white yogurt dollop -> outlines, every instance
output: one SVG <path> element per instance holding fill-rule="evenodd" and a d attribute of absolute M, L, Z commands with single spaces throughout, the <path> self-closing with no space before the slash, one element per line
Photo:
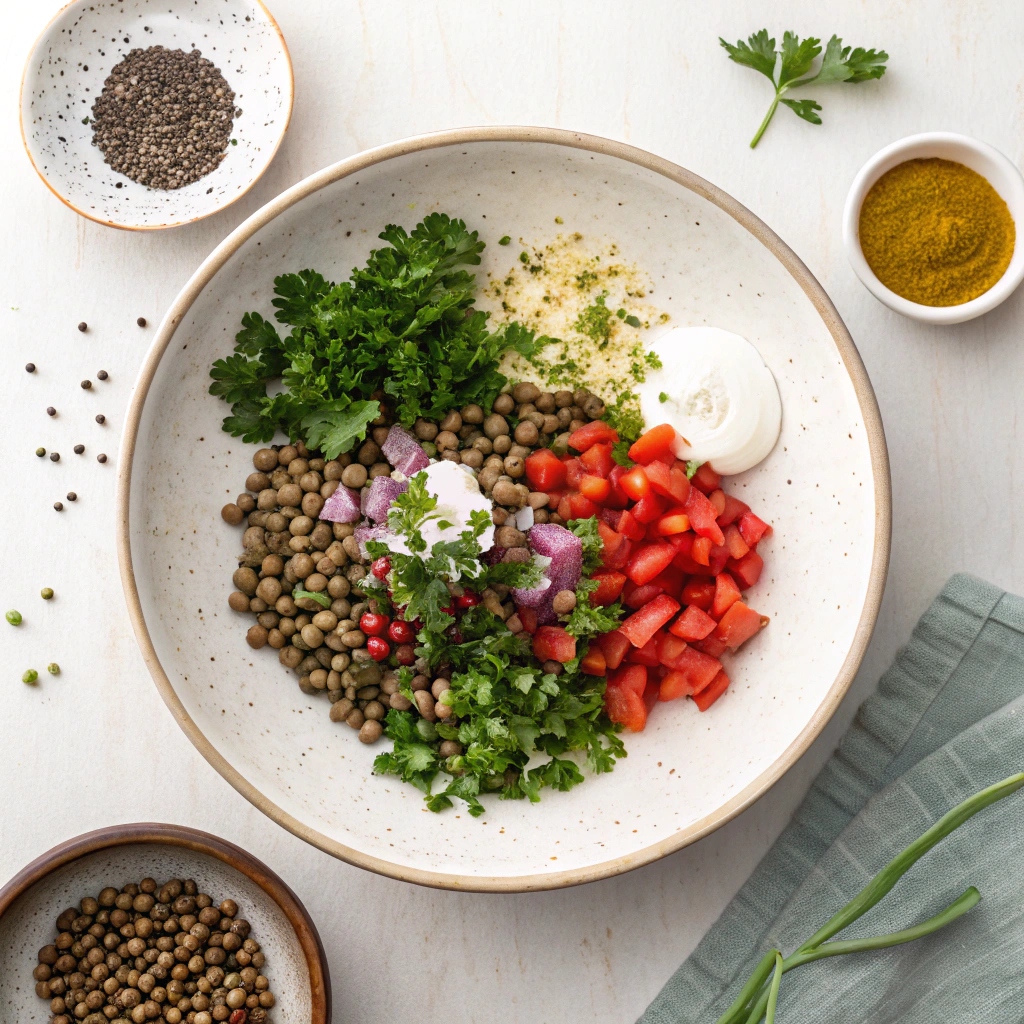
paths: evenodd
<path fill-rule="evenodd" d="M 437 541 L 457 541 L 461 533 L 469 528 L 470 514 L 475 511 L 484 511 L 490 516 L 493 504 L 481 491 L 475 475 L 467 468 L 451 461 L 440 461 L 430 465 L 423 470 L 427 492 L 437 499 L 437 506 L 435 510 L 439 517 L 430 519 L 423 527 L 421 531 L 427 546 L 425 551 L 430 552 Z M 490 524 L 479 539 L 481 550 L 486 551 L 493 547 L 494 525 Z M 396 537 L 388 544 L 393 550 L 409 554 L 404 537 Z M 441 527 L 440 522 L 448 522 L 449 526 Z"/>
<path fill-rule="evenodd" d="M 661 359 L 662 368 L 648 372 L 646 381 L 638 387 L 642 414 L 647 427 L 668 422 L 678 431 L 675 453 L 679 459 L 709 462 L 716 471 L 727 476 L 752 468 L 770 453 L 780 434 L 782 409 L 776 381 L 757 350 L 745 337 L 715 327 L 678 327 L 660 336 L 650 348 Z"/>

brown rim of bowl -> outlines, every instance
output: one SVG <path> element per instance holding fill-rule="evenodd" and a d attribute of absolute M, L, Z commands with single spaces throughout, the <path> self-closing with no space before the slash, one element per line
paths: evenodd
<path fill-rule="evenodd" d="M 69 0 L 48 22 L 36 37 L 26 59 L 19 88 L 19 127 L 22 144 L 33 168 L 48 190 L 66 206 L 82 217 L 105 226 L 128 231 L 154 231 L 184 226 L 207 218 L 223 211 L 248 194 L 270 167 L 288 131 L 294 107 L 295 86 L 293 65 L 285 38 L 276 20 L 262 0 L 253 0 L 263 12 L 279 38 L 288 72 L 288 106 L 284 124 L 263 167 L 245 188 L 228 201 L 208 212 L 188 219 L 169 223 L 149 225 L 119 223 L 88 212 L 77 207 L 54 187 L 36 162 L 28 145 L 23 114 L 23 97 L 30 63 L 38 45 L 53 24 L 70 8 L 83 0 Z"/>
<path fill-rule="evenodd" d="M 0 889 L 0 918 L 14 902 L 39 881 L 56 870 L 84 857 L 106 849 L 139 844 L 152 844 L 172 846 L 210 855 L 239 871 L 260 887 L 284 912 L 301 945 L 310 977 L 312 1008 L 311 1024 L 331 1024 L 331 986 L 327 959 L 316 927 L 300 900 L 280 877 L 255 857 L 231 843 L 210 834 L 184 826 L 158 823 L 131 823 L 106 827 L 83 834 L 59 844 L 27 865 Z"/>
<path fill-rule="evenodd" d="M 317 172 L 281 194 L 238 227 L 205 260 L 179 294 L 165 316 L 140 371 L 125 421 L 118 472 L 117 539 L 120 572 L 129 613 L 146 665 L 172 715 L 200 752 L 237 791 L 279 824 L 316 847 L 344 861 L 407 882 L 448 889 L 487 892 L 524 892 L 564 887 L 613 876 L 657 860 L 715 831 L 757 800 L 797 761 L 831 718 L 850 685 L 864 656 L 880 607 L 888 567 L 891 527 L 891 492 L 888 456 L 881 418 L 873 389 L 852 337 L 827 294 L 796 254 L 765 224 L 731 196 L 689 170 L 647 152 L 615 141 L 560 129 L 522 126 L 457 128 L 414 137 L 363 152 Z M 147 628 L 134 575 L 130 530 L 130 494 L 133 458 L 143 407 L 161 359 L 190 305 L 244 241 L 295 203 L 333 182 L 394 157 L 444 147 L 491 141 L 547 143 L 613 156 L 659 174 L 706 198 L 732 217 L 773 253 L 802 288 L 827 326 L 853 384 L 867 431 L 876 498 L 874 548 L 866 597 L 851 647 L 831 688 L 799 735 L 773 764 L 717 810 L 670 837 L 636 852 L 583 868 L 551 873 L 504 877 L 451 874 L 398 865 L 351 848 L 300 822 L 266 797 L 220 754 L 189 716 L 161 664 Z"/>

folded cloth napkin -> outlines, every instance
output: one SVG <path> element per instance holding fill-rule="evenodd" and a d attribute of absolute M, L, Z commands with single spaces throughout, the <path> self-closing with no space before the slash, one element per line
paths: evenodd
<path fill-rule="evenodd" d="M 762 957 L 773 946 L 788 955 L 863 887 L 875 873 L 958 802 L 1024 767 L 1024 600 L 964 574 L 953 577 L 915 628 L 910 641 L 881 680 L 790 823 L 725 911 L 643 1015 L 640 1024 L 715 1024 Z M 1022 791 L 982 811 L 925 855 L 878 905 L 837 937 L 854 938 L 900 930 L 934 915 L 974 884 L 981 892 L 981 903 L 962 918 L 930 937 L 888 949 L 826 959 L 791 970 L 782 980 L 776 1020 L 783 1024 L 936 1024 L 1020 1024 L 1024 1017 L 1024 798 Z"/>

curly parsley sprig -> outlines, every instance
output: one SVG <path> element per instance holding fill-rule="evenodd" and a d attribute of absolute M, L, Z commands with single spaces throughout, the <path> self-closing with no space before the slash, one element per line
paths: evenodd
<path fill-rule="evenodd" d="M 827 44 L 818 71 L 808 75 L 815 60 L 822 51 L 820 38 L 810 37 L 803 40 L 789 30 L 784 33 L 781 51 L 776 49 L 776 40 L 769 37 L 767 30 L 763 29 L 743 41 L 731 44 L 724 39 L 718 39 L 732 61 L 761 73 L 773 83 L 775 94 L 768 111 L 750 143 L 751 148 L 756 147 L 781 102 L 800 117 L 813 124 L 821 124 L 820 105 L 812 99 L 795 100 L 784 97 L 788 91 L 801 86 L 834 82 L 857 83 L 883 77 L 888 53 L 871 49 L 843 47 L 841 38 L 833 35 Z"/>

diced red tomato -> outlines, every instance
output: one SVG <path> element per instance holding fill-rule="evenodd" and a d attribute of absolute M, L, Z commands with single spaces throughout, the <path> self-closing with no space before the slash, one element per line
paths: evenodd
<path fill-rule="evenodd" d="M 613 670 L 619 668 L 628 652 L 632 646 L 626 636 L 617 629 L 597 637 L 595 641 L 605 655 L 606 663 L 609 670 Z"/>
<path fill-rule="evenodd" d="M 734 523 L 726 526 L 724 531 L 725 539 L 725 546 L 728 550 L 730 558 L 740 559 L 751 549 L 744 540 L 736 524 Z M 719 525 L 721 525 L 721 517 L 719 517 Z"/>
<path fill-rule="evenodd" d="M 660 680 L 656 678 L 649 678 L 642 697 L 648 716 L 659 699 L 660 689 Z"/>
<path fill-rule="evenodd" d="M 695 561 L 692 556 L 692 549 L 696 536 L 691 532 L 670 536 L 669 541 L 677 551 L 672 564 L 684 573 L 691 575 L 705 576 L 710 574 L 709 568 Z"/>
<path fill-rule="evenodd" d="M 711 634 L 716 627 L 717 623 L 707 612 L 694 605 L 689 605 L 669 628 L 669 633 L 688 642 L 699 641 Z"/>
<path fill-rule="evenodd" d="M 656 461 L 644 466 L 645 474 L 654 492 L 668 498 L 672 498 L 670 468 L 662 462 Z"/>
<path fill-rule="evenodd" d="M 610 721 L 624 726 L 627 730 L 635 732 L 642 731 L 646 723 L 647 715 L 647 710 L 642 698 L 632 690 L 617 686 L 609 685 L 606 689 L 604 697 L 605 711 Z"/>
<path fill-rule="evenodd" d="M 635 664 L 628 664 L 621 668 L 610 681 L 610 685 L 614 685 L 633 692 L 638 696 L 642 696 L 648 680 L 648 674 L 646 666 Z"/>
<path fill-rule="evenodd" d="M 690 522 L 688 516 L 680 509 L 672 509 L 657 520 L 657 524 L 658 532 L 664 536 L 675 534 L 683 533 L 690 529 Z"/>
<path fill-rule="evenodd" d="M 576 639 L 561 626 L 544 625 L 537 627 L 534 633 L 532 647 L 534 656 L 542 662 L 550 660 L 566 663 L 574 659 L 576 655 Z"/>
<path fill-rule="evenodd" d="M 684 573 L 671 563 L 660 574 L 651 581 L 652 584 L 659 586 L 666 592 L 672 595 L 679 595 L 686 577 Z"/>
<path fill-rule="evenodd" d="M 584 474 L 585 470 L 579 458 L 568 458 L 563 464 L 565 468 L 565 481 L 567 488 L 574 490 L 578 489 L 579 482 Z"/>
<path fill-rule="evenodd" d="M 715 638 L 723 642 L 730 649 L 736 649 L 753 636 L 769 621 L 741 601 L 735 601 L 723 616 L 713 634 Z"/>
<path fill-rule="evenodd" d="M 691 487 L 684 509 L 689 516 L 693 530 L 699 535 L 709 538 L 714 543 L 720 545 L 724 543 L 724 535 L 716 521 L 718 513 L 714 506 L 702 492 L 695 487 Z"/>
<path fill-rule="evenodd" d="M 630 511 L 623 509 L 620 514 L 618 523 L 616 529 L 631 540 L 641 540 L 644 536 L 644 530 L 643 525 L 638 523 Z"/>
<path fill-rule="evenodd" d="M 615 463 L 612 454 L 612 446 L 607 443 L 599 443 L 592 446 L 580 456 L 580 461 L 586 472 L 607 479 Z"/>
<path fill-rule="evenodd" d="M 730 574 L 724 572 L 716 576 L 714 599 L 709 612 L 714 619 L 719 620 L 734 603 L 740 600 L 741 594 L 739 588 Z"/>
<path fill-rule="evenodd" d="M 660 663 L 670 670 L 687 646 L 686 642 L 670 630 L 656 635 L 658 658 Z"/>
<path fill-rule="evenodd" d="M 599 569 L 593 573 L 591 578 L 597 582 L 598 586 L 590 595 L 590 599 L 593 604 L 603 606 L 612 604 L 619 598 L 627 578 L 624 574 L 613 570 Z"/>
<path fill-rule="evenodd" d="M 702 577 L 696 577 L 689 580 L 682 589 L 681 594 L 682 600 L 688 605 L 693 605 L 706 612 L 711 609 L 716 588 L 715 581 Z"/>
<path fill-rule="evenodd" d="M 598 533 L 602 541 L 602 559 L 614 558 L 615 553 L 626 539 L 605 522 L 598 518 L 597 527 Z"/>
<path fill-rule="evenodd" d="M 622 537 L 621 541 L 618 545 L 613 554 L 604 553 L 602 557 L 604 568 L 617 570 L 624 569 L 630 558 L 633 548 L 633 544 L 628 538 Z"/>
<path fill-rule="evenodd" d="M 636 502 L 631 511 L 637 522 L 647 525 L 659 518 L 665 511 L 665 501 L 652 492 Z"/>
<path fill-rule="evenodd" d="M 628 660 L 632 663 L 638 664 L 650 668 L 657 667 L 660 663 L 657 648 L 657 636 L 650 639 L 643 647 L 638 647 L 633 649 L 628 656 Z"/>
<path fill-rule="evenodd" d="M 663 594 L 656 597 L 625 620 L 619 628 L 635 647 L 642 647 L 653 637 L 655 633 L 673 617 L 680 607 L 678 601 Z"/>
<path fill-rule="evenodd" d="M 684 470 L 674 466 L 670 470 L 670 488 L 672 498 L 681 504 L 685 503 L 689 495 L 691 488 L 691 484 Z"/>
<path fill-rule="evenodd" d="M 744 511 L 749 511 L 749 507 L 745 503 L 726 493 L 724 511 L 719 515 L 718 520 L 720 526 L 725 527 L 737 521 Z"/>
<path fill-rule="evenodd" d="M 597 514 L 598 506 L 594 501 L 581 494 L 570 492 L 567 496 L 569 500 L 570 519 L 586 519 Z"/>
<path fill-rule="evenodd" d="M 629 449 L 629 458 L 644 465 L 660 457 L 670 455 L 672 446 L 676 438 L 676 430 L 669 424 L 660 424 L 646 431 Z"/>
<path fill-rule="evenodd" d="M 580 494 L 596 503 L 600 503 L 606 500 L 611 491 L 611 483 L 603 477 L 586 473 L 581 477 L 578 487 Z"/>
<path fill-rule="evenodd" d="M 705 494 L 709 494 L 720 487 L 721 475 L 713 470 L 710 463 L 705 462 L 698 469 L 691 479 L 691 484 Z"/>
<path fill-rule="evenodd" d="M 714 658 L 720 658 L 725 652 L 727 648 L 724 642 L 718 639 L 713 633 L 701 641 L 692 644 L 697 650 Z"/>
<path fill-rule="evenodd" d="M 725 509 L 725 494 L 720 488 L 711 492 L 708 496 L 709 499 L 716 510 L 716 517 L 721 516 Z"/>
<path fill-rule="evenodd" d="M 548 492 L 548 507 L 552 509 L 557 509 L 565 493 L 563 490 L 557 489 Z"/>
<path fill-rule="evenodd" d="M 709 555 L 709 562 L 708 573 L 715 576 L 724 570 L 729 559 L 729 555 L 728 548 L 724 545 L 712 545 Z"/>
<path fill-rule="evenodd" d="M 620 514 L 619 510 L 612 509 L 605 507 L 601 507 L 598 514 L 602 521 L 613 529 L 616 529 L 619 520 Z"/>
<path fill-rule="evenodd" d="M 693 699 L 701 712 L 707 711 L 710 706 L 724 693 L 730 683 L 729 678 L 723 670 L 719 672 L 713 681 L 700 693 L 693 695 Z"/>
<path fill-rule="evenodd" d="M 665 592 L 663 587 L 651 583 L 638 586 L 634 585 L 624 590 L 624 602 L 628 608 L 637 610 L 659 595 Z"/>
<path fill-rule="evenodd" d="M 729 561 L 728 566 L 732 574 L 735 578 L 741 589 L 747 589 L 755 585 L 760 577 L 763 567 L 763 560 L 756 550 L 751 549 L 742 559 Z"/>
<path fill-rule="evenodd" d="M 575 492 L 567 492 L 560 499 L 557 506 L 557 513 L 566 522 L 573 518 L 570 502 L 570 494 Z"/>
<path fill-rule="evenodd" d="M 617 508 L 625 508 L 630 499 L 622 489 L 620 485 L 621 478 L 629 471 L 624 467 L 616 464 L 610 472 L 608 477 L 612 487 L 612 492 L 607 502 Z"/>
<path fill-rule="evenodd" d="M 592 644 L 588 649 L 586 654 L 580 659 L 580 668 L 583 673 L 594 676 L 604 676 L 607 671 L 606 657 L 600 647 Z"/>
<path fill-rule="evenodd" d="M 722 667 L 717 658 L 710 656 L 691 645 L 687 645 L 666 667 L 673 671 L 682 673 L 689 687 L 689 692 L 698 693 L 710 684 Z"/>
<path fill-rule="evenodd" d="M 699 536 L 695 538 L 691 547 L 691 556 L 695 562 L 702 566 L 710 566 L 710 553 L 712 546 L 712 541 L 707 536 Z"/>
<path fill-rule="evenodd" d="M 659 689 L 659 701 L 666 702 L 692 694 L 692 686 L 688 674 L 682 671 L 671 670 L 662 678 Z"/>
<path fill-rule="evenodd" d="M 525 472 L 532 490 L 549 492 L 564 485 L 566 477 L 565 465 L 550 449 L 540 448 L 531 453 L 525 460 Z"/>
<path fill-rule="evenodd" d="M 618 481 L 618 485 L 631 500 L 638 501 L 651 493 L 651 484 L 643 467 L 635 466 L 622 475 Z"/>
<path fill-rule="evenodd" d="M 772 528 L 747 508 L 739 517 L 738 522 L 739 530 L 744 541 L 751 547 L 755 546 L 765 534 L 770 534 Z"/>
<path fill-rule="evenodd" d="M 618 433 L 608 424 L 601 420 L 595 420 L 574 431 L 568 437 L 568 446 L 581 453 L 586 451 L 595 444 L 604 442 L 617 443 L 619 439 Z"/>
<path fill-rule="evenodd" d="M 675 548 L 669 543 L 650 543 L 638 547 L 631 556 L 626 568 L 626 574 L 635 584 L 640 585 L 651 581 L 665 569 L 672 561 L 675 556 Z"/>
<path fill-rule="evenodd" d="M 523 626 L 525 632 L 532 634 L 536 631 L 538 623 L 538 616 L 534 609 L 526 607 L 519 607 L 518 614 Z"/>

